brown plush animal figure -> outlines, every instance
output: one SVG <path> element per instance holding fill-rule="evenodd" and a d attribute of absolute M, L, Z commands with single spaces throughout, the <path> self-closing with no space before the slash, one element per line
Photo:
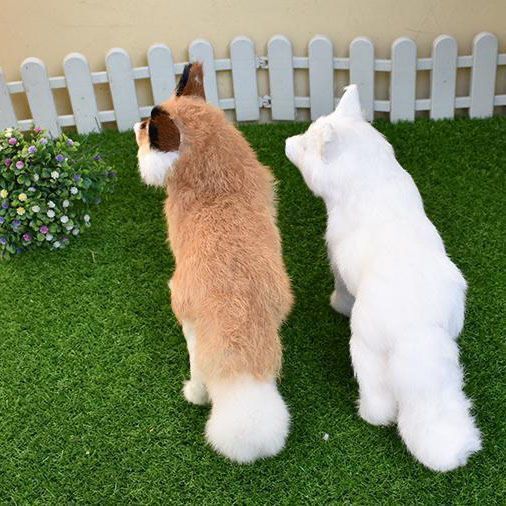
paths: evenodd
<path fill-rule="evenodd" d="M 290 284 L 282 259 L 281 241 L 276 224 L 276 203 L 273 178 L 269 170 L 258 162 L 254 152 L 238 130 L 228 121 L 222 111 L 205 102 L 201 64 L 190 64 L 186 68 L 174 96 L 152 110 L 151 118 L 135 126 L 140 174 L 147 184 L 166 187 L 168 195 L 165 205 L 170 244 L 175 258 L 176 268 L 170 284 L 172 308 L 183 329 L 189 351 L 191 379 L 185 382 L 183 392 L 188 401 L 197 404 L 212 402 L 212 411 L 206 427 L 206 438 L 216 450 L 234 461 L 244 463 L 277 454 L 284 446 L 289 427 L 289 414 L 275 384 L 281 365 L 282 350 L 278 332 L 292 305 Z"/>

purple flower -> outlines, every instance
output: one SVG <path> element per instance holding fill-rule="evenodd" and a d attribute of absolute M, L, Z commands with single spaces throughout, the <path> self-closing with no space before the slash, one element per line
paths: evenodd
<path fill-rule="evenodd" d="M 109 171 L 108 176 L 112 178 L 118 177 L 117 176 L 117 172 L 115 171 Z"/>
<path fill-rule="evenodd" d="M 19 160 L 18 160 L 15 165 L 17 169 L 22 169 L 25 165 L 23 161 Z"/>
<path fill-rule="evenodd" d="M 5 245 L 7 243 L 7 239 L 4 237 L 0 237 L 0 244 Z"/>
<path fill-rule="evenodd" d="M 43 129 L 39 127 L 35 127 L 34 130 L 35 133 L 40 133 L 42 130 Z"/>
<path fill-rule="evenodd" d="M 2 208 L 4 209 L 8 209 L 9 207 L 9 203 L 7 201 L 3 201 L 2 204 Z"/>
<path fill-rule="evenodd" d="M 42 234 L 47 234 L 49 230 L 49 229 L 46 225 L 42 225 L 39 229 L 39 232 Z"/>
<path fill-rule="evenodd" d="M 99 155 L 101 154 L 98 154 L 94 156 L 93 159 L 93 160 L 98 161 L 99 161 L 103 158 Z"/>
<path fill-rule="evenodd" d="M 25 242 L 28 242 L 32 240 L 32 238 L 30 234 L 28 233 L 24 233 L 22 237 Z"/>
<path fill-rule="evenodd" d="M 57 162 L 61 163 L 62 162 L 63 162 L 65 158 L 64 157 L 62 154 L 57 154 L 55 158 Z"/>
<path fill-rule="evenodd" d="M 37 148 L 33 145 L 28 148 L 28 153 L 33 154 L 37 152 Z"/>
<path fill-rule="evenodd" d="M 10 139 L 9 137 L 8 144 L 12 146 L 16 145 L 18 141 L 17 140 L 15 137 L 11 137 Z"/>
<path fill-rule="evenodd" d="M 73 177 L 74 181 L 77 182 L 81 180 L 81 176 L 79 174 L 75 174 Z"/>
<path fill-rule="evenodd" d="M 6 167 L 9 167 L 11 165 L 12 161 L 12 160 L 8 158 L 4 160 L 4 163 Z"/>
<path fill-rule="evenodd" d="M 74 144 L 73 140 L 72 139 L 68 139 L 67 141 L 67 145 L 69 146 L 73 146 Z"/>
<path fill-rule="evenodd" d="M 0 224 L 2 224 L 6 221 L 5 220 L 4 218 L 0 216 Z"/>
<path fill-rule="evenodd" d="M 18 219 L 12 221 L 12 227 L 14 228 L 18 228 L 21 224 L 20 220 L 16 220 Z"/>
<path fill-rule="evenodd" d="M 43 137 L 44 138 L 40 139 L 40 144 L 44 145 L 47 144 L 48 141 L 47 138 Z"/>

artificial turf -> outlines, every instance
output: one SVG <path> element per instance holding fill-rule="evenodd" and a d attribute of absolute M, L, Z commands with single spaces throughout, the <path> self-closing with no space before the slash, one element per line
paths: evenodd
<path fill-rule="evenodd" d="M 420 121 L 410 124 L 377 124 L 394 146 L 399 159 L 419 186 L 428 213 L 445 240 L 449 254 L 465 274 L 469 284 L 466 326 L 460 339 L 461 355 L 466 371 L 466 391 L 474 400 L 477 420 L 484 436 L 484 449 L 464 468 L 441 475 L 423 468 L 408 454 L 394 428 L 374 428 L 358 418 L 355 407 L 357 388 L 349 361 L 349 323 L 327 305 L 332 286 L 324 242 L 325 212 L 322 202 L 311 196 L 297 170 L 284 157 L 284 139 L 307 128 L 305 124 L 250 125 L 241 127 L 262 161 L 272 167 L 279 182 L 279 218 L 285 257 L 298 302 L 282 331 L 285 352 L 281 389 L 292 414 L 292 426 L 286 449 L 275 458 L 243 467 L 229 462 L 209 449 L 202 434 L 209 409 L 186 404 L 179 390 L 189 371 L 185 342 L 169 307 L 167 283 L 174 264 L 165 242 L 165 225 L 162 213 L 163 192 L 143 187 L 137 175 L 134 136 L 110 131 L 84 139 L 84 149 L 98 147 L 102 155 L 119 173 L 116 189 L 93 214 L 94 226 L 66 250 L 28 252 L 0 265 L 0 503 L 29 504 L 87 503 L 92 504 L 312 504 L 341 503 L 370 504 L 505 504 L 506 446 L 505 259 L 506 117 L 487 120 Z"/>

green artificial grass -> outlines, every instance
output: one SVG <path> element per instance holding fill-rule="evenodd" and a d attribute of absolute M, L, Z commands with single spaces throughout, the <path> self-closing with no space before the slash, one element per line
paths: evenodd
<path fill-rule="evenodd" d="M 332 284 L 323 237 L 326 217 L 322 202 L 310 195 L 297 170 L 284 158 L 284 138 L 305 130 L 306 124 L 252 125 L 241 127 L 262 161 L 272 167 L 279 182 L 279 220 L 287 265 L 298 302 L 282 331 L 285 351 L 281 390 L 292 414 L 292 426 L 286 449 L 278 457 L 246 466 L 233 465 L 206 446 L 203 432 L 209 409 L 186 404 L 179 390 L 189 371 L 185 342 L 169 307 L 167 283 L 174 264 L 165 242 L 166 233 L 162 210 L 163 192 L 143 187 L 137 175 L 134 136 L 109 131 L 83 139 L 85 147 L 97 149 L 119 173 L 115 194 L 108 196 L 92 217 L 93 227 L 65 251 L 26 253 L 0 265 L 0 503 L 27 504 L 305 504 L 351 503 L 358 504 L 505 504 L 506 446 L 505 431 L 506 379 L 505 328 L 505 203 L 506 117 L 487 120 L 425 121 L 394 125 L 382 122 L 377 125 L 393 144 L 400 162 L 412 174 L 423 196 L 427 212 L 443 236 L 449 253 L 469 281 L 467 320 L 459 345 L 466 372 L 466 391 L 474 400 L 477 420 L 484 436 L 484 449 L 464 468 L 441 475 L 423 468 L 408 454 L 394 428 L 371 427 L 356 416 L 357 387 L 350 364 L 348 321 L 328 307 Z"/>

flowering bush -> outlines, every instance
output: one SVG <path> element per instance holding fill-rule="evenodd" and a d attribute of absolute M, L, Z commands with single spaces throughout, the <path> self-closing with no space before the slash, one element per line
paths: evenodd
<path fill-rule="evenodd" d="M 98 155 L 85 159 L 79 152 L 79 143 L 63 135 L 54 139 L 49 139 L 41 129 L 35 128 L 24 135 L 18 130 L 8 128 L 0 133 L 0 258 L 5 258 L 29 248 L 41 246 L 56 249 L 65 247 L 72 237 L 78 236 L 83 228 L 90 225 L 90 206 L 100 202 L 100 194 L 109 187 L 109 181 L 116 175 L 108 169 Z"/>

